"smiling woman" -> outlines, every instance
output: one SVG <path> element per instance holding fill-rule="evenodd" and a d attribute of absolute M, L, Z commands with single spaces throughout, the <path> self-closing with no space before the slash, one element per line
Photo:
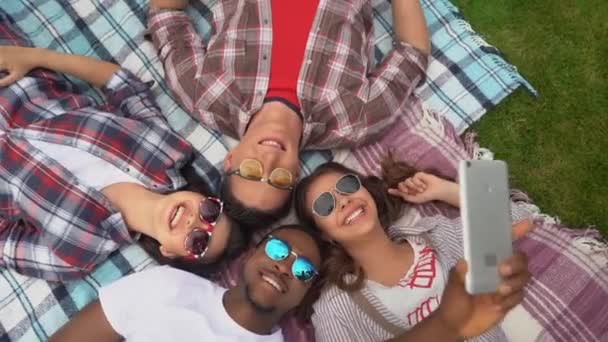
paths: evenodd
<path fill-rule="evenodd" d="M 0 45 L 18 45 L 0 47 L 0 99 L 0 133 L 0 246 L 0 267 L 11 268 L 22 274 L 52 280 L 72 280 L 84 276 L 116 249 L 136 241 L 141 236 L 147 251 L 161 262 L 190 270 L 206 268 L 206 264 L 216 262 L 225 254 L 228 243 L 234 243 L 228 254 L 234 254 L 239 248 L 237 231 L 222 214 L 222 202 L 203 195 L 200 181 L 191 183 L 193 191 L 179 191 L 187 184 L 180 170 L 189 161 L 192 149 L 189 143 L 170 129 L 152 98 L 148 85 L 117 65 L 84 57 L 21 46 L 27 45 L 6 21 L 0 28 Z M 102 89 L 108 103 L 104 106 L 97 106 L 95 100 L 73 90 L 73 85 L 48 69 L 79 77 Z M 193 169 L 185 168 L 192 180 Z"/>
<path fill-rule="evenodd" d="M 324 275 L 321 298 L 314 304 L 313 322 L 316 341 L 356 340 L 365 341 L 380 341 L 404 337 L 406 333 L 439 310 L 441 301 L 448 292 L 448 274 L 462 256 L 462 234 L 460 225 L 441 215 L 420 219 L 412 226 L 398 221 L 408 202 L 415 204 L 439 200 L 458 208 L 459 184 L 422 172 L 414 172 L 402 162 L 394 161 L 390 155 L 382 164 L 383 178 L 362 175 L 340 164 L 332 162 L 322 165 L 298 184 L 295 197 L 296 211 L 301 221 L 317 230 L 324 240 L 329 241 L 329 255 L 324 261 L 321 271 Z M 490 312 L 484 312 L 484 322 L 498 322 L 523 296 L 523 287 L 529 276 L 523 254 L 517 252 L 515 257 L 503 261 L 496 269 L 503 280 L 494 293 L 486 294 L 488 302 L 501 305 Z M 480 340 L 497 340 L 502 334 L 500 330 L 488 328 L 474 334 L 458 332 L 463 340 L 484 333 Z M 513 226 L 513 237 L 519 237 L 531 229 L 532 223 L 525 220 Z M 532 214 L 525 209 L 513 205 L 512 211 L 516 221 Z M 518 272 L 509 273 L 507 263 L 515 263 L 521 266 Z"/>

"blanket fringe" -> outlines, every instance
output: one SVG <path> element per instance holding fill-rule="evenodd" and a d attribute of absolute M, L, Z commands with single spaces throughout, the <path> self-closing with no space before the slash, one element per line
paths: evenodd
<path fill-rule="evenodd" d="M 533 204 L 532 200 L 528 194 L 518 189 L 512 189 L 510 195 L 510 199 L 515 202 L 524 207 L 533 214 L 533 218 L 537 226 L 543 229 L 551 230 L 557 233 L 566 234 L 570 239 L 575 247 L 582 250 L 603 267 L 608 267 L 608 240 L 593 226 L 576 229 L 570 228 L 561 223 L 559 217 L 552 216 L 542 213 L 539 207 Z M 463 139 L 467 153 L 472 159 L 479 160 L 493 160 L 494 154 L 488 149 L 480 147 L 476 140 L 476 133 L 472 132 L 467 132 Z"/>
<path fill-rule="evenodd" d="M 467 132 L 463 139 L 465 150 L 467 154 L 471 159 L 476 160 L 494 160 L 494 154 L 490 149 L 480 147 L 476 140 L 477 134 L 473 132 Z"/>
<path fill-rule="evenodd" d="M 532 203 L 528 195 L 521 191 L 513 189 L 511 193 L 511 200 L 517 203 L 533 214 L 533 220 L 537 229 L 544 229 L 556 234 L 566 235 L 574 247 L 581 250 L 598 264 L 602 268 L 608 267 L 608 242 L 594 226 L 590 226 L 576 229 L 570 228 L 560 222 L 559 217 L 552 216 L 542 213 L 539 207 Z"/>

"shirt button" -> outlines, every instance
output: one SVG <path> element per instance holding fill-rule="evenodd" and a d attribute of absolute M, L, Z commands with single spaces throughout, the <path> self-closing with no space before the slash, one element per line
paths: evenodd
<path fill-rule="evenodd" d="M 312 64 L 312 60 L 310 59 L 309 58 L 306 62 L 307 65 L 308 63 L 308 65 Z"/>
<path fill-rule="evenodd" d="M 129 171 L 130 173 L 130 170 L 127 166 L 127 169 L 126 167 L 124 171 L 128 173 Z"/>
<path fill-rule="evenodd" d="M 264 19 L 263 23 L 265 24 L 263 25 L 268 25 L 268 20 L 266 19 Z"/>
<path fill-rule="evenodd" d="M 262 94 L 263 96 L 262 91 L 258 91 L 255 93 L 259 96 L 262 96 Z"/>
<path fill-rule="evenodd" d="M 263 60 L 267 60 L 267 55 L 263 55 L 262 59 L 263 57 Z"/>

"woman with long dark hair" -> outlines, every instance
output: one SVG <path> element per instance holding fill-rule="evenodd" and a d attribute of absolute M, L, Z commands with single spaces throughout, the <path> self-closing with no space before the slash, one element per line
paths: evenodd
<path fill-rule="evenodd" d="M 161 262 L 194 271 L 220 259 L 228 248 L 231 255 L 239 250 L 237 229 L 233 229 L 222 213 L 222 201 L 203 195 L 201 189 L 183 191 L 186 181 L 180 172 L 191 158 L 192 148 L 187 141 L 171 130 L 154 101 L 148 85 L 129 72 L 115 64 L 80 56 L 29 47 L 26 38 L 10 26 L 6 19 L 0 23 L 0 111 L 0 266 L 13 269 L 25 275 L 52 280 L 68 280 L 80 278 L 121 246 L 142 240 L 146 249 Z M 101 89 L 107 101 L 99 104 L 93 97 L 81 93 L 66 77 L 58 73 L 65 73 L 81 79 Z"/>
<path fill-rule="evenodd" d="M 381 341 L 398 337 L 434 312 L 439 306 L 447 283 L 449 270 L 456 267 L 464 275 L 466 266 L 462 260 L 462 230 L 452 228 L 459 225 L 442 216 L 423 218 L 413 226 L 398 222 L 408 203 L 423 203 L 435 200 L 458 206 L 458 184 L 423 172 L 415 173 L 403 163 L 395 161 L 390 155 L 383 164 L 383 177 L 365 176 L 338 163 L 327 163 L 302 180 L 296 190 L 296 210 L 301 221 L 315 228 L 328 243 L 329 255 L 321 271 L 326 275 L 321 297 L 315 304 L 312 317 L 317 341 Z M 522 300 L 523 287 L 529 278 L 525 256 L 521 254 L 516 255 L 499 266 L 502 282 L 496 293 L 475 297 L 478 308 L 458 334 L 462 338 L 471 338 L 497 324 L 511 308 Z M 531 229 L 531 223 L 525 220 L 513 227 L 515 238 Z M 498 328 L 481 335 L 482 340 L 500 339 L 505 336 Z M 514 206 L 513 213 L 518 220 L 526 214 Z"/>

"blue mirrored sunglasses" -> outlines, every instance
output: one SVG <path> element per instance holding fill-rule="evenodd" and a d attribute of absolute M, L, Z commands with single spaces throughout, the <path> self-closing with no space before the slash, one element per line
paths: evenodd
<path fill-rule="evenodd" d="M 297 279 L 304 282 L 307 282 L 313 279 L 318 273 L 312 262 L 306 258 L 295 253 L 285 241 L 270 235 L 267 239 L 264 250 L 267 256 L 274 261 L 281 261 L 287 259 L 291 253 L 296 257 L 291 267 L 292 275 Z"/>

